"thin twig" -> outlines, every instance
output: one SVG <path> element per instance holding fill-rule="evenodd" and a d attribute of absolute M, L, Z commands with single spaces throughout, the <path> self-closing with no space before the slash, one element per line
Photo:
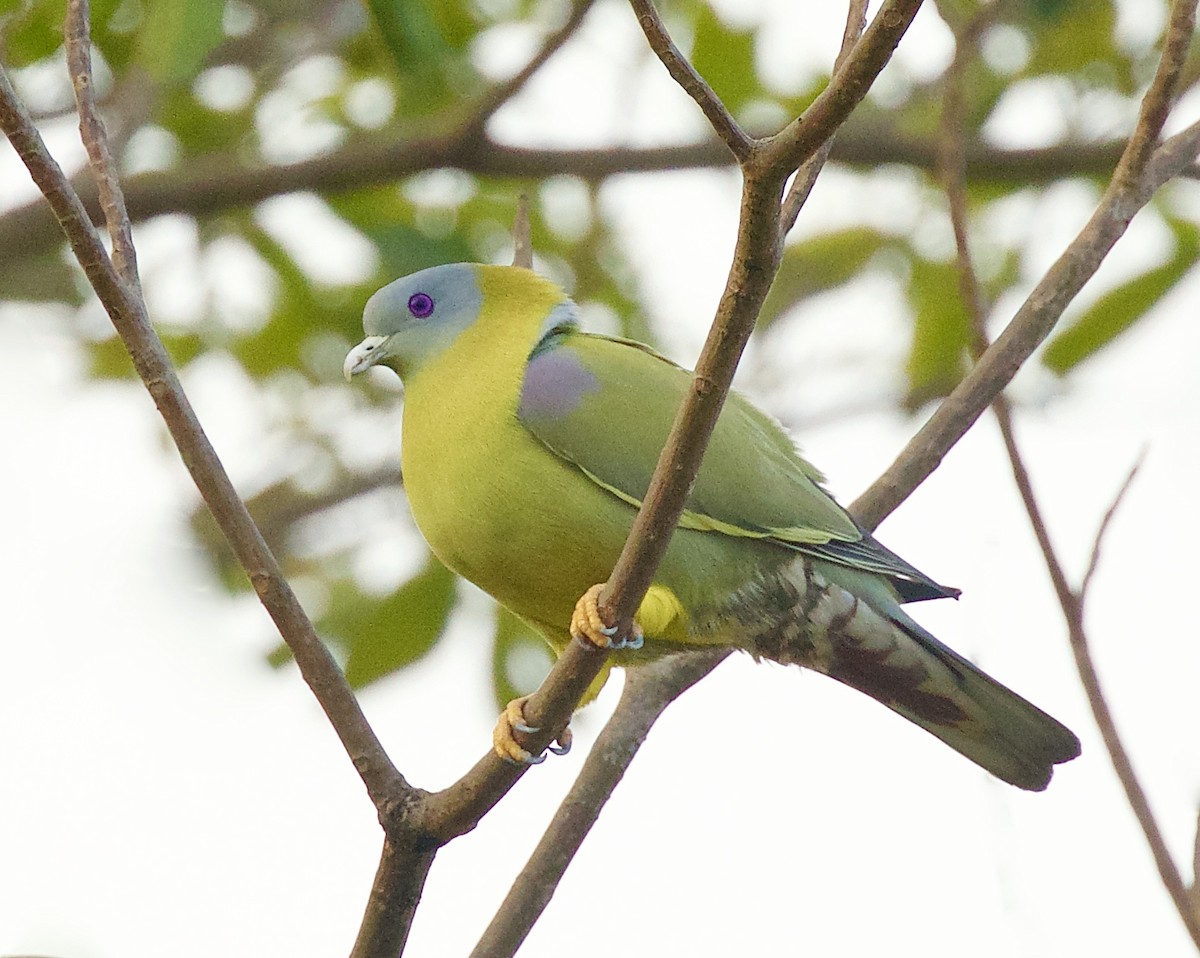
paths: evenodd
<path fill-rule="evenodd" d="M 726 146 L 739 163 L 744 162 L 754 147 L 754 141 L 740 126 L 728 111 L 714 91 L 676 47 L 651 0 L 629 0 L 649 45 L 677 84 L 696 102 L 718 137 Z"/>
<path fill-rule="evenodd" d="M 1193 907 L 1182 878 L 1170 854 L 1131 761 L 1121 741 L 1090 653 L 1084 622 L 1085 596 L 1099 562 L 1103 538 L 1141 465 L 1139 457 L 1100 523 L 1080 589 L 1073 591 L 1055 551 L 1034 492 L 1032 482 L 1017 443 L 1010 405 L 1002 392 L 997 394 L 992 404 L 1016 484 L 1027 513 L 1065 619 L 1081 679 L 1110 758 L 1156 862 L 1160 877 L 1195 944 L 1200 948 L 1200 915 Z M 941 168 L 956 240 L 957 262 L 963 300 L 971 321 L 975 358 L 983 354 L 988 346 L 985 324 L 986 308 L 970 252 L 962 142 L 965 135 L 963 79 L 968 62 L 975 53 L 975 42 L 988 8 L 957 33 L 955 58 L 947 72 L 940 141 L 943 145 Z"/>
<path fill-rule="evenodd" d="M 1196 948 L 1200 951 L 1200 913 L 1193 905 L 1185 883 L 1173 859 L 1127 750 L 1122 742 L 1102 688 L 1084 625 L 1084 605 L 1081 594 L 1071 589 L 1053 547 L 1010 428 L 1002 432 L 1025 507 L 1039 543 L 1067 625 L 1072 650 L 1083 687 L 1112 764 L 1154 859 L 1161 880 Z M 1102 534 L 1137 472 L 1136 464 L 1127 477 L 1101 525 L 1092 554 L 1098 557 Z"/>
<path fill-rule="evenodd" d="M 527 194 L 523 193 L 518 197 L 517 209 L 513 229 L 514 253 L 512 265 L 529 269 L 533 269 L 533 249 L 531 233 L 530 208 L 530 202 Z"/>
<path fill-rule="evenodd" d="M 781 211 L 780 234 L 783 238 L 791 231 L 819 176 L 832 151 L 836 138 L 836 134 L 826 139 L 819 149 L 800 166 L 786 195 Z M 833 71 L 835 75 L 846 61 L 854 45 L 861 36 L 865 28 L 868 0 L 850 0 L 841 46 L 836 58 Z"/>
<path fill-rule="evenodd" d="M 594 4 L 595 0 L 573 0 L 568 16 L 560 28 L 547 37 L 540 49 L 523 68 L 509 79 L 493 85 L 475 103 L 466 122 L 461 125 L 458 136 L 470 138 L 482 133 L 489 119 L 506 103 L 522 90 L 535 73 L 576 33 L 586 15 Z"/>
<path fill-rule="evenodd" d="M 1163 42 L 1163 48 L 1155 74 L 1142 101 L 1137 122 L 1114 176 L 1114 184 L 1131 189 L 1142 179 L 1145 168 L 1152 156 L 1165 123 L 1183 71 L 1185 67 L 1195 28 L 1196 0 L 1175 0 L 1171 5 Z"/>
<path fill-rule="evenodd" d="M 1111 185 L 1091 219 L 1037 284 L 1003 332 L 964 379 L 940 405 L 880 478 L 850 507 L 870 529 L 876 527 L 937 467 L 941 460 L 998 395 L 1054 327 L 1062 313 L 1094 273 L 1136 213 L 1162 185 L 1194 161 L 1200 148 L 1200 121 L 1159 145 L 1138 182 L 1113 189 Z"/>
<path fill-rule="evenodd" d="M 1082 606 L 1085 602 L 1100 561 L 1102 543 L 1110 525 L 1143 464 L 1148 450 L 1143 448 L 1098 527 L 1089 558 L 1089 562 L 1077 592 L 1078 601 Z"/>
<path fill-rule="evenodd" d="M 1192 860 L 1192 873 L 1193 879 L 1189 891 L 1189 897 L 1195 910 L 1200 914 L 1200 812 L 1198 812 L 1193 841 Z"/>
<path fill-rule="evenodd" d="M 97 186 L 99 199 L 113 247 L 112 259 L 118 275 L 135 290 L 140 288 L 135 251 L 132 238 L 131 225 L 104 122 L 96 103 L 91 56 L 89 0 L 68 0 L 64 28 L 67 61 L 77 107 L 81 136 Z"/>
<path fill-rule="evenodd" d="M 794 170 L 817 150 L 863 99 L 879 72 L 888 61 L 921 6 L 922 0 L 884 0 L 883 4 L 823 91 L 816 97 L 802 116 L 788 125 L 764 146 L 759 161 L 770 167 L 780 163 Z"/>

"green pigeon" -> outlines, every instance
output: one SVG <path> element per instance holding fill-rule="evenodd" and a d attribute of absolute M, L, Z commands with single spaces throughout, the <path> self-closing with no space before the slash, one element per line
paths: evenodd
<path fill-rule="evenodd" d="M 1055 765 L 1076 758 L 1081 748 L 1074 733 L 940 642 L 905 612 L 902 603 L 956 596 L 876 541 L 823 489 L 823 475 L 805 460 L 779 424 L 735 392 L 729 395 L 673 538 L 636 617 L 636 634 L 615 643 L 596 610 L 596 597 L 623 546 L 691 375 L 642 343 L 580 331 L 577 307 L 557 285 L 523 268 L 459 263 L 422 270 L 383 287 L 365 304 L 363 341 L 345 358 L 346 378 L 375 365 L 388 366 L 404 381 L 401 466 L 413 517 L 435 555 L 541 633 L 559 651 L 575 638 L 614 648 L 613 662 L 624 667 L 673 651 L 719 647 L 813 669 L 871 696 L 1001 779 L 1026 790 L 1045 789 Z M 495 738 L 497 754 L 516 761 L 534 760 L 512 737 L 523 721 L 519 699 L 502 714 Z"/>

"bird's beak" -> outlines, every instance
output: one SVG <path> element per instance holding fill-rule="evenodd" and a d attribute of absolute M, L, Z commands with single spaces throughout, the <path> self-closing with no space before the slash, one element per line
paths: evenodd
<path fill-rule="evenodd" d="M 387 355 L 387 351 L 381 347 L 387 342 L 388 337 L 382 336 L 368 336 L 348 353 L 344 362 L 343 369 L 346 380 L 350 381 L 352 377 L 376 364 Z"/>

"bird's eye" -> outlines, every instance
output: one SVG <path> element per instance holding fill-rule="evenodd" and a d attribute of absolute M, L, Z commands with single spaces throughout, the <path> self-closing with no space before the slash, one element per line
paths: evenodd
<path fill-rule="evenodd" d="M 419 292 L 412 295 L 408 301 L 408 308 L 410 312 L 415 318 L 422 319 L 427 317 L 434 311 L 434 301 L 429 295 L 423 292 Z"/>

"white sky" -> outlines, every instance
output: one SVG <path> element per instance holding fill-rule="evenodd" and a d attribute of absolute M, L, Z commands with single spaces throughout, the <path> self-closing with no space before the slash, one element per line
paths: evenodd
<path fill-rule="evenodd" d="M 296 672 L 267 669 L 261 655 L 275 640 L 253 599 L 232 600 L 211 579 L 186 523 L 195 496 L 140 388 L 82 382 L 80 349 L 44 309 L 0 310 L 0 578 L 5 594 L 0 665 L 0 954 L 83 956 L 331 955 L 349 950 L 378 856 L 379 831 L 358 779 Z M 1001 784 L 874 703 L 821 677 L 737 658 L 682 698 L 657 726 L 521 955 L 902 955 L 1186 954 L 1191 953 L 1111 770 L 1075 676 L 1063 629 L 992 425 L 985 420 L 880 532 L 885 542 L 935 576 L 964 588 L 962 601 L 924 604 L 915 613 L 933 631 L 1078 731 L 1084 757 L 1060 769 L 1047 793 L 1031 796 Z M 1194 277 L 1119 346 L 1060 387 L 1038 374 L 1022 377 L 1019 430 L 1052 529 L 1073 572 L 1082 569 L 1096 525 L 1134 458 L 1148 445 L 1146 465 L 1113 526 L 1088 613 L 1096 655 L 1115 715 L 1179 861 L 1188 861 L 1200 792 L 1195 679 L 1200 661 L 1188 594 L 1195 587 L 1200 418 L 1194 363 L 1200 349 Z M 614 183 L 602 200 L 623 228 L 649 298 L 680 360 L 693 358 L 727 263 L 737 184 L 726 174 L 692 174 Z M 576 720 L 577 752 L 534 769 L 477 831 L 443 850 L 433 868 L 407 953 L 418 956 L 463 955 L 474 943 L 582 762 L 582 756 L 615 700 L 615 686 Z M 487 602 L 469 593 L 449 635 L 426 661 L 366 692 L 363 705 L 403 773 L 423 788 L 445 786 L 487 749 L 493 717 L 481 639 Z M 886 282 L 823 300 L 771 346 L 833 392 L 794 383 L 765 397 L 777 416 L 798 420 L 865 387 L 828 372 L 839 354 L 836 333 L 901 346 L 904 319 Z M 801 442 L 848 502 L 887 465 L 917 424 L 884 410 L 804 431 Z M 236 477 L 257 474 L 247 391 L 210 375 L 196 397 L 201 415 Z M 1070 194 L 1024 210 L 1044 235 L 1030 251 L 1031 269 L 1055 255 L 1078 224 L 1083 198 Z M 833 189 L 846 180 L 832 176 L 814 198 L 808 228 L 867 212 L 888 181 L 882 174 L 858 194 Z M 497 122 L 497 132 L 537 142 L 548 88 L 571 75 L 569 56 Z M 610 5 L 581 41 L 587 72 L 635 35 Z M 1156 235 L 1152 219 L 1136 224 L 1101 283 L 1127 272 Z M 912 46 L 937 51 L 937 23 L 924 23 Z M 749 360 L 776 378 L 790 368 L 759 352 Z M 167 264 L 146 276 L 147 287 L 167 282 Z M 687 117 L 668 121 L 681 136 L 695 126 Z"/>

